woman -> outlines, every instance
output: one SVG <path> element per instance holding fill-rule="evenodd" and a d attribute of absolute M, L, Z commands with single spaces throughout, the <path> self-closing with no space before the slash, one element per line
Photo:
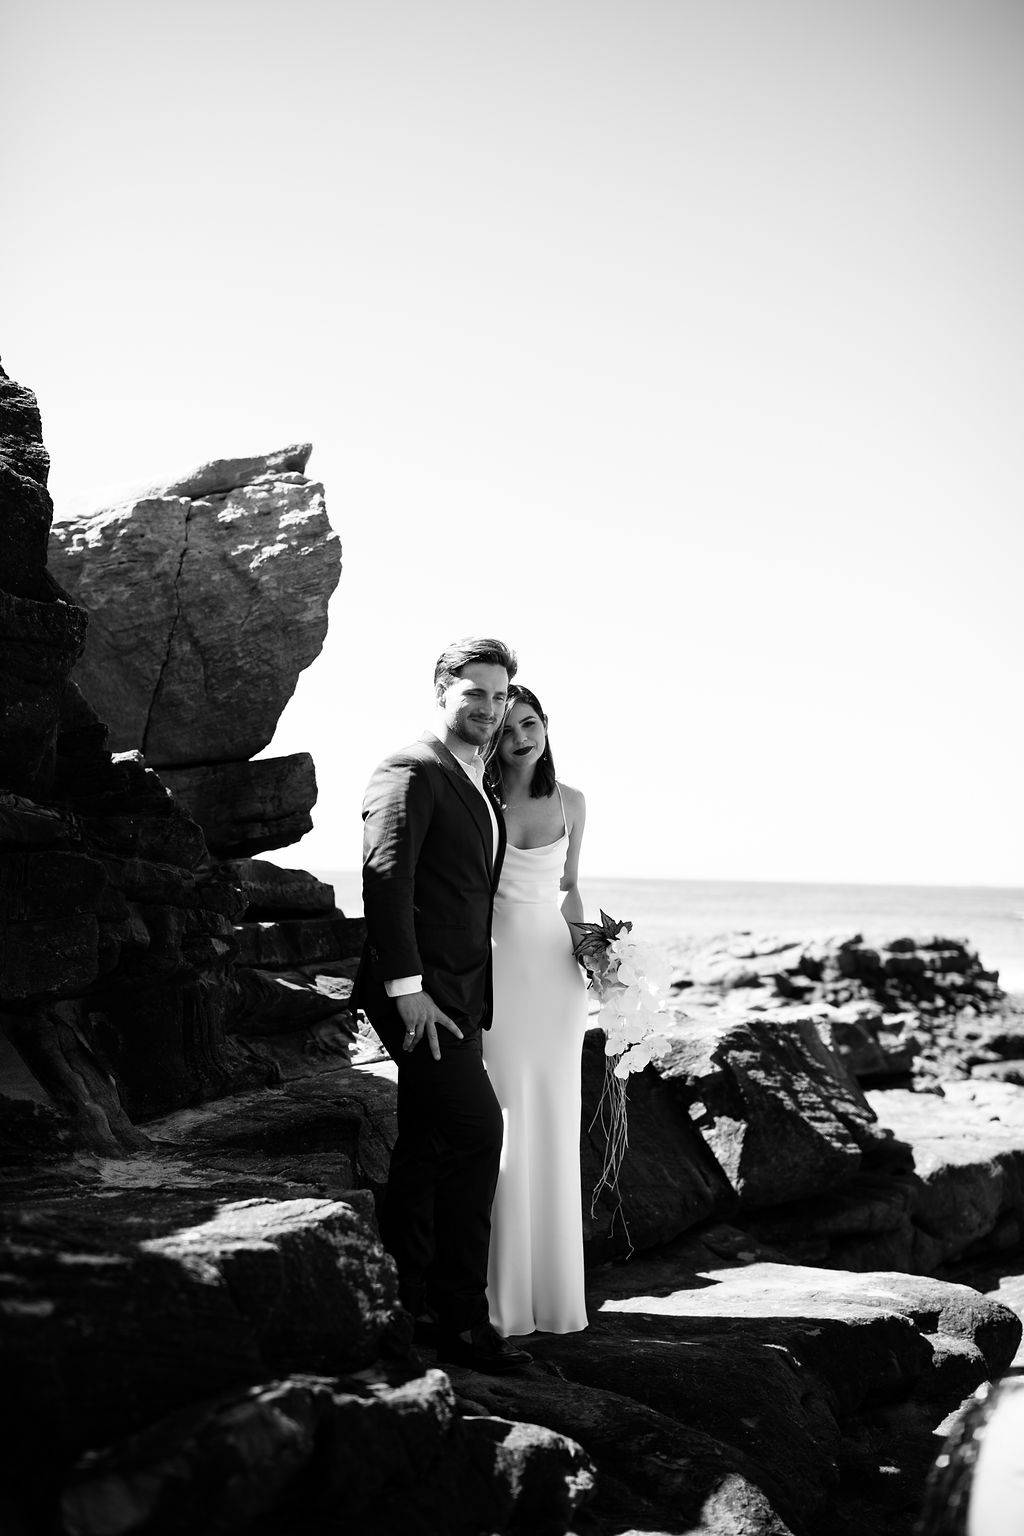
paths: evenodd
<path fill-rule="evenodd" d="M 512 684 L 508 711 L 487 770 L 502 804 L 508 839 L 493 917 L 494 1020 L 484 1042 L 484 1060 L 504 1117 L 504 1143 L 492 1217 L 488 1286 L 491 1322 L 504 1336 L 543 1331 L 566 1334 L 587 1327 L 584 1291 L 580 1165 L 581 1053 L 587 1018 L 585 981 L 573 954 L 572 923 L 584 921 L 576 878 L 586 810 L 582 793 L 557 782 L 544 712 L 535 693 Z"/>

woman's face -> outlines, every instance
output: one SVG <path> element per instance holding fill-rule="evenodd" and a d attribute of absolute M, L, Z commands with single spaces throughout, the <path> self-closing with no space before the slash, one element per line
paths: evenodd
<path fill-rule="evenodd" d="M 498 747 L 498 755 L 500 763 L 516 769 L 529 768 L 536 764 L 544 751 L 546 743 L 546 732 L 543 720 L 539 713 L 523 699 L 515 702 L 506 717 Z"/>

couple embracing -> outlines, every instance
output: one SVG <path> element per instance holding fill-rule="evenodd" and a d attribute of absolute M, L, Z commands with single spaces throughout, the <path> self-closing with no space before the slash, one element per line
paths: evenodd
<path fill-rule="evenodd" d="M 515 684 L 516 655 L 499 640 L 473 637 L 450 645 L 435 664 L 433 729 L 376 768 L 365 796 L 363 893 L 368 937 L 355 995 L 398 1067 L 398 1128 L 381 1219 L 383 1243 L 396 1261 L 401 1299 L 422 1330 L 436 1323 L 440 1359 L 495 1373 L 514 1369 L 532 1358 L 508 1338 L 537 1330 L 564 1333 L 586 1328 L 579 1153 L 581 1048 L 587 1020 L 585 982 L 573 954 L 572 924 L 584 920 L 576 875 L 586 807 L 581 794 L 556 780 L 545 715 L 535 694 Z"/>

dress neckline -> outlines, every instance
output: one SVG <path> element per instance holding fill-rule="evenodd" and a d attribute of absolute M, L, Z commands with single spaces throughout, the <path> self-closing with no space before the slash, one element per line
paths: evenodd
<path fill-rule="evenodd" d="M 568 833 L 567 828 L 563 828 L 563 832 L 557 838 L 550 842 L 542 845 L 534 845 L 526 847 L 522 847 L 507 840 L 507 847 L 519 852 L 532 852 L 545 851 L 555 846 L 568 837 Z"/>
<path fill-rule="evenodd" d="M 513 843 L 508 838 L 506 846 L 511 848 L 518 852 L 526 852 L 543 851 L 554 847 L 569 836 L 569 832 L 561 787 L 557 780 L 555 784 L 558 795 L 563 821 L 563 831 L 557 838 L 550 842 L 542 845 L 535 845 L 528 847 L 521 847 Z"/>

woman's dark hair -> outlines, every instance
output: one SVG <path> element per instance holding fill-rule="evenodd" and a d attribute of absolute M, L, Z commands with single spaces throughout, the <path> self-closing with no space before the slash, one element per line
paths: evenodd
<path fill-rule="evenodd" d="M 556 774 L 549 736 L 542 754 L 536 764 L 530 788 L 531 798 L 549 798 L 556 790 Z M 511 684 L 509 690 L 507 704 L 506 719 L 516 703 L 524 703 L 538 715 L 547 730 L 548 719 L 536 695 L 523 685 Z M 485 776 L 487 781 L 504 807 L 506 802 L 497 747 L 503 732 L 497 731 L 494 736 Z"/>
<path fill-rule="evenodd" d="M 466 637 L 447 646 L 436 662 L 434 673 L 434 684 L 446 687 L 461 674 L 464 667 L 475 662 L 504 667 L 511 682 L 517 669 L 517 659 L 514 651 L 500 640 L 489 637 Z"/>

